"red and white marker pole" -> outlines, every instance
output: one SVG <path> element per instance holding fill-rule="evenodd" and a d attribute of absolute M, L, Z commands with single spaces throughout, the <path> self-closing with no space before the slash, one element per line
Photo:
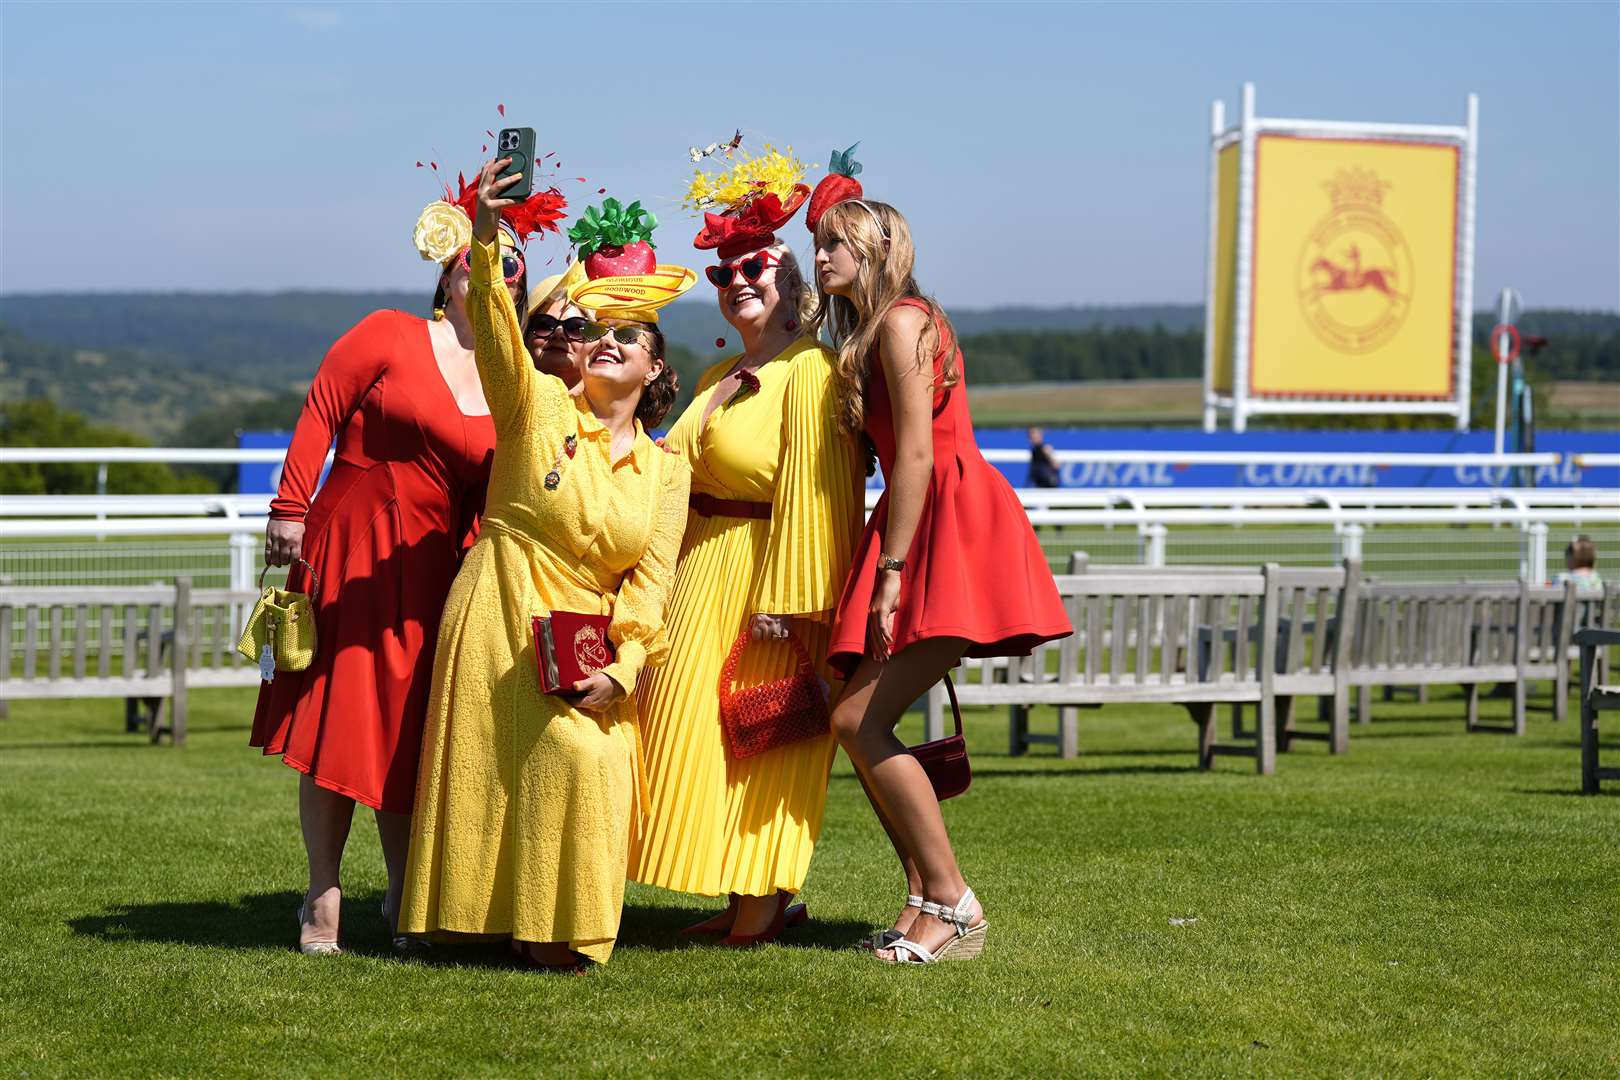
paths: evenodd
<path fill-rule="evenodd" d="M 1516 315 L 1522 308 L 1522 300 L 1512 288 L 1504 288 L 1499 296 L 1498 311 L 1498 323 L 1490 333 L 1490 348 L 1498 363 L 1494 452 L 1500 457 L 1504 452 L 1507 400 L 1508 369 L 1520 350 L 1520 335 L 1515 324 Z"/>

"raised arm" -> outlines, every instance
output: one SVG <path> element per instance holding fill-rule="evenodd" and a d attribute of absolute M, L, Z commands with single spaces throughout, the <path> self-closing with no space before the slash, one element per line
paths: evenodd
<path fill-rule="evenodd" d="M 397 346 L 399 316 L 385 310 L 367 316 L 334 344 L 320 363 L 301 411 L 284 462 L 278 491 L 270 506 L 270 524 L 266 560 L 273 565 L 285 565 L 302 555 L 302 529 L 331 444 L 370 390 L 383 375 Z"/>
<path fill-rule="evenodd" d="M 481 174 L 471 250 L 467 309 L 475 340 L 475 360 L 498 437 L 521 426 L 524 413 L 536 405 L 568 408 L 567 389 L 560 380 L 537 371 L 522 339 L 522 326 L 500 270 L 501 252 L 497 233 L 500 211 L 519 202 L 499 195 L 519 177 L 495 178 L 508 159 L 498 159 L 486 164 Z"/>

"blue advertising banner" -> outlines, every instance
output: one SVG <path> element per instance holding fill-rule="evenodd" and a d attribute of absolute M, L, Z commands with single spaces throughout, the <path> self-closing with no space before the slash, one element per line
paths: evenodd
<path fill-rule="evenodd" d="M 1190 465 L 1170 463 L 1118 463 L 1072 462 L 1061 465 L 1062 486 L 1078 488 L 1217 488 L 1418 487 L 1451 488 L 1519 486 L 1512 469 L 1464 465 L 1383 467 L 1370 464 L 1319 465 L 1302 462 L 1247 465 Z M 1492 432 L 1457 433 L 1440 431 L 1350 432 L 1280 431 L 1207 433 L 1196 429 L 1106 429 L 1044 428 L 1045 441 L 1055 450 L 1151 450 L 1254 451 L 1296 453 L 1491 453 Z M 1620 487 L 1620 467 L 1580 469 L 1573 460 L 1575 453 L 1620 453 L 1620 432 L 1538 431 L 1536 450 L 1562 454 L 1561 464 L 1536 467 L 1533 486 L 1551 488 Z M 1024 451 L 1018 461 L 996 463 L 1014 486 L 1028 486 L 1028 442 L 1026 430 L 997 428 L 975 431 L 981 448 Z M 280 464 L 245 464 L 238 467 L 240 493 L 273 493 L 280 478 Z M 244 432 L 238 444 L 244 448 L 287 447 L 289 432 Z"/>
<path fill-rule="evenodd" d="M 1061 465 L 1062 486 L 1080 488 L 1221 488 L 1414 487 L 1453 488 L 1517 486 L 1516 469 L 1470 465 L 1399 466 L 1388 467 L 1365 464 L 1320 465 L 1301 462 L 1241 465 L 1069 462 Z M 1207 433 L 1196 429 L 1104 429 L 1044 428 L 1045 442 L 1055 450 L 1243 451 L 1304 454 L 1321 453 L 1492 453 L 1492 432 L 1398 431 L 1264 431 Z M 1561 453 L 1562 463 L 1535 468 L 1534 487 L 1620 487 L 1620 467 L 1579 469 L 1572 458 L 1577 453 L 1620 453 L 1620 432 L 1541 431 L 1536 434 L 1536 451 Z M 975 432 L 981 448 L 1029 450 L 1025 429 L 979 429 Z M 1028 457 L 1016 462 L 996 463 L 1015 486 L 1027 485 Z"/>

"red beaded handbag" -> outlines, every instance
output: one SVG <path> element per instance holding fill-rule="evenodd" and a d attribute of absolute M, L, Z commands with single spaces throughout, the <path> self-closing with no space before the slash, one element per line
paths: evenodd
<path fill-rule="evenodd" d="M 786 640 L 800 658 L 796 671 L 791 676 L 756 686 L 738 689 L 733 686 L 740 661 L 752 635 L 746 625 L 735 641 L 720 676 L 718 688 L 722 728 L 732 759 L 745 759 L 792 743 L 825 735 L 830 727 L 826 687 L 815 671 L 810 656 L 796 636 L 790 633 Z"/>

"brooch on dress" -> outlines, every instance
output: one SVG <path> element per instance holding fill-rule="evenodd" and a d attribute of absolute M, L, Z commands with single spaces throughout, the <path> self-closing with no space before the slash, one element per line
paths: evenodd
<path fill-rule="evenodd" d="M 557 489 L 562 478 L 560 470 L 566 459 L 571 459 L 575 455 L 577 447 L 577 435 L 570 434 L 565 437 L 562 451 L 555 460 L 551 469 L 544 478 L 544 486 L 546 490 L 553 491 Z"/>

